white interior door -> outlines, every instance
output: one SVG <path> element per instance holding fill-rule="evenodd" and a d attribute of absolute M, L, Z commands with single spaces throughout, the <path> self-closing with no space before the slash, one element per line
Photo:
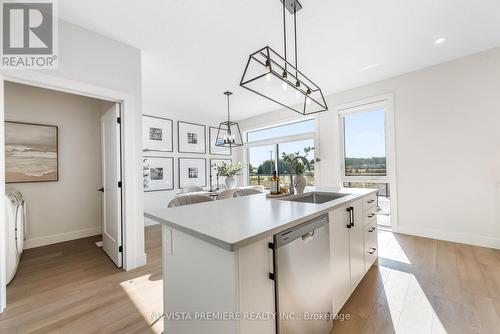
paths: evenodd
<path fill-rule="evenodd" d="M 102 221 L 103 249 L 118 267 L 122 267 L 122 215 L 121 208 L 122 204 L 121 179 L 121 161 L 120 128 L 120 105 L 116 102 L 101 118 L 101 132 L 102 176 Z"/>

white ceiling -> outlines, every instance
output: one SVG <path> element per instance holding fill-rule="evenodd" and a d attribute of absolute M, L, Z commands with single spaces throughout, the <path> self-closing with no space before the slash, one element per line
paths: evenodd
<path fill-rule="evenodd" d="M 225 116 L 225 90 L 233 90 L 232 113 L 235 119 L 242 119 L 279 108 L 275 105 L 239 87 L 239 81 L 249 54 L 267 45 L 282 53 L 282 28 L 281 5 L 279 0 L 104 0 L 59 0 L 59 13 L 63 19 L 143 50 L 143 100 L 145 105 L 185 112 L 202 113 L 219 119 Z M 301 0 L 305 9 L 298 13 L 299 65 L 302 71 L 322 88 L 325 95 L 383 79 L 487 49 L 500 46 L 500 0 L 486 0 Z M 437 46 L 433 43 L 438 37 L 446 37 L 446 42 Z"/>

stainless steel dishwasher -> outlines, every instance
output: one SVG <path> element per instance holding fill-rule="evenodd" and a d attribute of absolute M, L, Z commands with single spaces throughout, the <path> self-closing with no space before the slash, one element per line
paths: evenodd
<path fill-rule="evenodd" d="M 274 236 L 274 273 L 276 297 L 276 308 L 279 316 L 276 322 L 278 334 L 329 334 L 332 327 L 332 277 L 330 259 L 330 240 L 328 214 L 305 223 L 280 233 Z"/>

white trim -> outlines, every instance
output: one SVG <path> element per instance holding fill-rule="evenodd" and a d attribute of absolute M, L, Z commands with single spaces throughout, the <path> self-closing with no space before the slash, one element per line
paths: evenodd
<path fill-rule="evenodd" d="M 358 182 L 389 183 L 391 194 L 391 227 L 394 232 L 398 232 L 399 228 L 397 197 L 396 158 L 394 121 L 394 98 L 393 94 L 386 94 L 365 99 L 333 107 L 338 120 L 336 129 L 339 134 L 340 146 L 338 161 L 340 166 L 340 174 L 341 182 Z M 387 176 L 360 176 L 356 177 L 350 176 L 345 176 L 345 162 L 344 125 L 342 119 L 343 116 L 350 114 L 363 112 L 378 108 L 383 107 L 385 111 L 385 133 L 387 172 Z"/>
<path fill-rule="evenodd" d="M 446 231 L 437 229 L 424 229 L 416 227 L 408 227 L 404 226 L 399 226 L 399 230 L 398 233 L 411 235 L 453 242 L 472 245 L 480 246 L 489 248 L 500 249 L 500 239 L 486 236 L 476 235 Z"/>
<path fill-rule="evenodd" d="M 5 222 L 6 224 L 5 203 L 5 199 L 0 200 L 0 273 L 0 314 L 3 312 L 6 306 L 6 234 L 5 236 L 6 229 Z M 1 144 L 0 147 L 0 191 L 2 195 L 5 194 L 5 145 Z M 3 77 L 0 73 L 0 138 L 4 138 L 4 114 L 3 110 L 4 106 L 4 82 Z"/>
<path fill-rule="evenodd" d="M 254 141 L 249 143 L 245 143 L 244 147 L 246 148 L 262 146 L 270 145 L 274 145 L 282 143 L 297 141 L 310 139 L 314 139 L 315 137 L 315 133 L 313 132 L 307 132 L 309 133 L 279 137 L 266 140 L 264 140 Z"/>
<path fill-rule="evenodd" d="M 1 81 L 8 81 L 85 96 L 121 103 L 122 131 L 123 209 L 123 269 L 128 271 L 146 264 L 146 259 L 144 247 L 144 232 L 142 200 L 138 201 L 143 195 L 142 180 L 137 179 L 141 176 L 138 172 L 141 159 L 137 154 L 142 154 L 142 151 L 136 150 L 136 142 L 142 143 L 142 136 L 133 128 L 137 126 L 134 118 L 139 112 L 140 107 L 136 98 L 130 94 L 106 88 L 59 77 L 49 75 L 36 71 L 25 70 L 9 72 L 0 77 Z M 0 173 L 3 177 L 5 167 L 3 162 L 0 167 Z M 3 103 L 0 107 L 0 118 L 4 116 Z M 2 144 L 0 155 L 4 156 Z M 3 98 L 3 88 L 0 94 Z M 1 182 L 3 187 L 5 182 Z"/>
<path fill-rule="evenodd" d="M 88 237 L 96 235 L 101 234 L 101 226 L 90 228 L 68 232 L 56 234 L 40 237 L 25 240 L 25 249 L 34 248 L 62 242 Z"/>

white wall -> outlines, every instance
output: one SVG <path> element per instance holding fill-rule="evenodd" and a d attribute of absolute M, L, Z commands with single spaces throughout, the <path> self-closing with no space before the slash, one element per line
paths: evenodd
<path fill-rule="evenodd" d="M 59 21 L 59 68 L 55 70 L 37 71 L 0 71 L 1 74 L 10 79 L 14 78 L 22 82 L 28 82 L 52 87 L 58 90 L 77 90 L 83 94 L 101 98 L 107 98 L 112 97 L 118 100 L 124 101 L 123 120 L 122 128 L 124 152 L 124 196 L 125 210 L 124 214 L 125 226 L 124 236 L 126 241 L 124 251 L 126 256 L 124 266 L 127 270 L 145 264 L 143 210 L 142 177 L 141 74 L 141 55 L 140 50 L 66 22 Z M 3 135 L 0 141 L 0 147 L 4 146 Z"/>
<path fill-rule="evenodd" d="M 59 144 L 59 181 L 55 182 L 21 183 L 6 184 L 7 190 L 15 189 L 21 191 L 26 200 L 28 218 L 26 248 L 34 247 L 95 235 L 101 233 L 101 193 L 96 191 L 101 185 L 100 116 L 111 106 L 111 102 L 12 83 L 5 83 L 5 120 L 54 125 L 58 126 Z"/>
<path fill-rule="evenodd" d="M 499 186 L 500 180 L 500 48 L 492 50 L 463 58 L 326 97 L 331 111 L 319 114 L 320 183 L 326 186 L 338 186 L 340 181 L 338 133 L 333 107 L 379 95 L 394 93 L 399 232 L 500 248 Z M 278 111 L 241 123 L 246 127 L 250 125 L 263 124 L 291 113 L 286 111 Z"/>

